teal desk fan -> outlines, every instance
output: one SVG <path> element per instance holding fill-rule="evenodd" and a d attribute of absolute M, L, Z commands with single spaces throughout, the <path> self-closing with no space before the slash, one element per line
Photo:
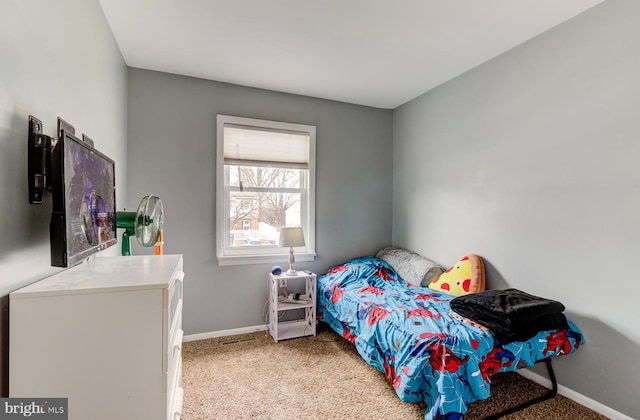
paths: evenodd
<path fill-rule="evenodd" d="M 153 246 L 157 243 L 161 233 L 163 225 L 163 207 L 160 198 L 154 195 L 146 195 L 141 201 L 136 212 L 125 212 L 127 211 L 116 212 L 116 226 L 125 230 L 122 236 L 122 256 L 131 256 L 130 236 L 135 236 L 139 244 L 145 247 L 149 247 Z"/>

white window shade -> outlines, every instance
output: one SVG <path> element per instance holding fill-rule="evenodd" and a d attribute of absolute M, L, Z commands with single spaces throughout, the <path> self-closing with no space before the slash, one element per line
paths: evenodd
<path fill-rule="evenodd" d="M 224 163 L 243 164 L 252 162 L 273 163 L 283 163 L 292 164 L 298 167 L 304 168 L 308 167 L 309 159 L 309 135 L 304 133 L 259 129 L 253 127 L 224 124 Z"/>

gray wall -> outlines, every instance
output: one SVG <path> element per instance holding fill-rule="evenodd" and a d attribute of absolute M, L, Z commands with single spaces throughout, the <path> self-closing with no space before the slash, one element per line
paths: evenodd
<path fill-rule="evenodd" d="M 7 296 L 11 291 L 60 271 L 50 266 L 49 237 L 49 223 L 51 211 L 51 196 L 46 192 L 43 205 L 28 204 L 27 185 L 27 138 L 28 118 L 30 114 L 42 120 L 45 134 L 55 136 L 58 115 L 74 125 L 78 133 L 86 133 L 96 141 L 96 147 L 116 161 L 118 199 L 124 203 L 126 196 L 126 67 L 99 5 L 97 1 L 75 0 L 1 0 L 0 5 L 0 236 L 0 297 L 2 304 L 0 342 L 1 361 L 0 365 L 1 395 L 7 394 L 8 327 Z"/>
<path fill-rule="evenodd" d="M 183 253 L 185 260 L 185 288 L 184 325 L 186 334 L 206 333 L 263 324 L 262 313 L 267 297 L 267 277 L 272 265 L 217 266 L 215 246 L 215 169 L 216 113 L 312 125 L 317 127 L 316 231 L 318 256 L 314 263 L 304 263 L 304 267 L 320 272 L 348 258 L 373 253 L 391 243 L 392 193 L 392 111 L 347 104 L 138 69 L 129 69 L 129 203 L 137 203 L 144 194 L 155 193 L 162 199 L 165 213 L 165 253 Z M 134 247 L 134 252 L 147 254 L 151 250 Z"/>
<path fill-rule="evenodd" d="M 7 394 L 7 296 L 11 291 L 59 271 L 49 266 L 49 198 L 40 206 L 27 203 L 26 164 L 27 117 L 30 113 L 43 120 L 46 134 L 54 135 L 56 116 L 64 118 L 95 139 L 97 147 L 116 161 L 118 207 L 134 207 L 143 195 L 152 192 L 162 196 L 166 214 L 166 253 L 184 253 L 187 271 L 184 322 L 187 335 L 261 324 L 269 265 L 218 267 L 215 258 L 215 114 L 220 113 L 317 125 L 318 129 L 317 163 L 317 261 L 305 265 L 318 272 L 354 256 L 372 253 L 391 242 L 391 219 L 394 243 L 420 252 L 447 265 L 469 251 L 486 257 L 489 287 L 515 287 L 564 301 L 569 315 L 584 331 L 588 344 L 576 354 L 556 361 L 560 383 L 638 419 L 640 412 L 634 398 L 639 385 L 640 328 L 631 321 L 638 319 L 636 259 L 640 221 L 640 170 L 637 165 L 640 104 L 639 4 L 633 0 L 611 0 L 391 112 L 382 110 L 130 68 L 128 101 L 126 68 L 96 0 L 3 0 L 0 4 L 0 144 L 0 329 L 0 394 Z M 136 254 L 150 251 L 135 247 Z M 130 141 L 127 146 L 127 116 Z"/>
<path fill-rule="evenodd" d="M 588 343 L 575 354 L 556 361 L 559 383 L 635 418 L 640 418 L 640 407 L 636 397 L 640 384 L 640 328 L 638 256 L 640 252 L 640 84 L 640 2 L 633 0 L 610 0 L 394 110 L 394 176 L 393 243 L 419 252 L 447 266 L 469 251 L 486 258 L 489 288 L 514 287 L 563 302 L 571 319 L 582 329 Z"/>

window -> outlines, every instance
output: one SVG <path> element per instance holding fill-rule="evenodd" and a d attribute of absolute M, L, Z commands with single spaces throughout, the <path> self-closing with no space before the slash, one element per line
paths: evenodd
<path fill-rule="evenodd" d="M 217 213 L 216 217 L 217 233 L 217 254 L 219 265 L 276 262 L 283 263 L 287 261 L 289 250 L 278 246 L 280 227 L 303 227 L 305 246 L 294 249 L 296 261 L 312 261 L 315 254 L 315 126 L 279 122 L 221 115 L 217 115 L 217 161 L 216 171 Z"/>

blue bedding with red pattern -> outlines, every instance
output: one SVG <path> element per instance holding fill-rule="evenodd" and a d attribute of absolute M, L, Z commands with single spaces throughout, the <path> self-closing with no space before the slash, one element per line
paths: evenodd
<path fill-rule="evenodd" d="M 385 375 L 403 402 L 426 402 L 425 419 L 453 419 L 462 417 L 469 403 L 489 397 L 491 377 L 496 373 L 532 366 L 538 361 L 549 357 L 572 353 L 584 342 L 581 332 L 570 321 L 567 329 L 543 331 L 526 341 L 502 345 L 484 328 L 452 315 L 449 304 L 453 297 L 430 289 L 411 285 L 404 281 L 386 261 L 372 257 L 360 257 L 334 267 L 318 278 L 318 318 L 353 344 L 365 361 Z"/>

